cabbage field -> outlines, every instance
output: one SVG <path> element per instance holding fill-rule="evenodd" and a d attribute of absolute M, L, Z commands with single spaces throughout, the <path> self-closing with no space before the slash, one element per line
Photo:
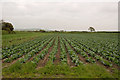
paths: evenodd
<path fill-rule="evenodd" d="M 2 48 L 2 61 L 3 65 L 2 66 L 3 72 L 3 76 L 6 77 L 44 77 L 42 76 L 51 77 L 78 77 L 83 78 L 87 77 L 88 78 L 90 77 L 95 78 L 93 77 L 99 78 L 103 77 L 108 78 L 114 78 L 118 77 L 118 72 L 120 64 L 120 56 L 118 48 L 118 33 L 50 33 L 45 33 L 45 35 L 40 36 L 33 38 L 35 39 L 24 41 L 24 42 L 8 46 Z"/>

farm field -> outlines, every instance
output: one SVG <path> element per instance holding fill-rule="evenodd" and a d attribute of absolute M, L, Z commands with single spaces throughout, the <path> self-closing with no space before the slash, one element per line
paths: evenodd
<path fill-rule="evenodd" d="M 120 55 L 118 51 L 118 33 L 42 33 L 36 32 L 38 33 L 32 32 L 19 32 L 15 34 L 8 34 L 2 35 L 3 48 L 2 49 L 2 57 L 1 55 L 2 61 L 2 74 L 3 78 L 50 78 L 67 78 L 114 78 L 118 78 L 119 69 L 120 63 Z"/>
<path fill-rule="evenodd" d="M 26 41 L 31 40 L 39 36 L 41 36 L 45 34 L 43 33 L 42 33 L 39 35 L 39 33 L 35 32 L 31 32 L 19 31 L 15 31 L 15 34 L 11 34 L 5 33 L 3 30 L 2 35 L 3 35 L 2 38 L 2 47 L 12 46 L 18 44 L 22 43 Z"/>

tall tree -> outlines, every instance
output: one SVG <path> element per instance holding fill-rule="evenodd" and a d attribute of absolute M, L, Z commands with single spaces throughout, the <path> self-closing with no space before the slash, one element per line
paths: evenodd
<path fill-rule="evenodd" d="M 89 27 L 88 30 L 90 30 L 92 32 L 96 31 L 95 30 L 93 27 Z"/>
<path fill-rule="evenodd" d="M 14 30 L 14 28 L 12 24 L 8 22 L 4 22 L 2 19 L 0 25 L 3 25 L 1 26 L 3 31 L 4 30 L 5 30 L 9 32 L 9 33 Z"/>

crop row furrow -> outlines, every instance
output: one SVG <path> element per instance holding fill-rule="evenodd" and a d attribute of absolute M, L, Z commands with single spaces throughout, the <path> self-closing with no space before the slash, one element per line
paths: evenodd
<path fill-rule="evenodd" d="M 95 63 L 95 59 L 94 59 L 88 55 L 87 53 L 79 49 L 79 47 L 77 47 L 76 45 L 72 43 L 70 40 L 67 39 L 65 39 L 68 42 L 71 48 L 76 52 L 82 62 L 87 63 L 89 62 L 89 63 Z M 80 55 L 80 53 L 83 55 Z M 77 49 L 79 49 L 79 51 Z M 79 52 L 80 51 L 80 52 Z"/>
<path fill-rule="evenodd" d="M 75 41 L 71 41 L 71 43 L 72 45 L 75 45 L 76 48 L 75 48 L 77 52 L 80 53 L 83 57 L 87 57 L 87 56 L 90 55 L 91 57 L 95 58 L 97 61 L 100 61 L 102 64 L 104 64 L 105 66 L 110 66 L 111 67 L 112 66 L 112 63 L 102 58 L 102 57 L 100 57 L 99 55 L 97 55 L 93 52 L 83 46 L 75 42 Z M 90 59 L 92 62 L 96 62 L 93 59 Z M 87 51 L 87 54 L 86 54 Z M 87 55 L 87 54 L 89 54 Z"/>
<path fill-rule="evenodd" d="M 57 56 L 55 56 L 58 51 L 58 36 L 55 41 L 55 43 L 52 50 L 49 55 L 49 62 L 53 64 L 54 60 L 55 62 L 56 57 Z"/>
<path fill-rule="evenodd" d="M 18 53 L 12 55 L 8 58 L 5 59 L 4 62 L 8 62 L 8 63 L 12 62 L 12 61 L 17 59 L 18 58 L 22 57 L 24 55 L 29 53 L 30 55 L 30 51 L 32 53 L 34 53 L 36 48 L 37 50 L 41 44 L 42 45 L 45 41 L 49 40 L 47 39 L 43 40 L 41 42 L 41 40 L 37 42 L 32 46 L 28 46 L 31 48 L 27 49 L 29 48 L 24 48 L 24 50 L 22 50 Z"/>
<path fill-rule="evenodd" d="M 26 63 L 26 61 L 27 61 L 32 57 L 37 55 L 37 53 L 38 55 L 40 51 L 41 52 L 44 47 L 50 42 L 52 38 L 49 39 L 41 44 L 42 45 L 38 46 L 33 50 L 27 54 L 22 58 L 19 60 L 21 63 Z"/>
<path fill-rule="evenodd" d="M 61 63 L 66 64 L 67 64 L 67 53 L 66 53 L 64 44 L 61 38 L 60 39 L 60 51 L 61 49 L 60 55 L 60 59 Z"/>
<path fill-rule="evenodd" d="M 3 59 L 3 62 L 6 58 L 8 58 L 14 55 L 14 54 L 16 54 L 16 53 L 22 53 L 23 52 L 23 53 L 27 53 L 28 51 L 27 49 L 30 49 L 35 46 L 34 45 L 38 44 L 38 43 L 40 43 L 42 40 L 46 39 L 46 37 L 43 38 L 36 38 L 36 39 L 26 42 L 26 43 L 22 44 L 23 45 L 19 44 L 19 45 L 21 45 L 21 46 L 18 46 L 14 48 L 11 48 L 7 50 L 2 49 L 2 59 Z M 22 51 L 22 52 L 21 52 Z M 24 52 L 23 51 L 24 51 Z"/>
<path fill-rule="evenodd" d="M 80 44 L 83 46 L 85 46 L 87 51 L 90 51 L 97 54 L 98 55 L 102 57 L 110 62 L 114 63 L 118 65 L 120 65 L 119 59 L 120 61 L 120 56 L 113 52 L 114 53 L 109 52 L 109 50 L 105 50 L 97 49 L 90 49 L 93 47 L 90 48 L 85 45 L 81 43 Z M 75 40 L 77 44 L 78 43 L 80 43 L 79 42 Z M 118 50 L 117 49 L 117 51 L 118 51 Z"/>
<path fill-rule="evenodd" d="M 54 40 L 54 38 L 46 47 L 46 48 L 41 51 L 40 54 L 39 54 L 33 58 L 34 59 L 30 62 L 37 64 L 38 64 L 40 60 L 43 60 L 46 54 L 48 54 L 49 49 L 52 45 L 53 47 Z"/>
<path fill-rule="evenodd" d="M 65 43 L 66 46 L 71 59 L 72 59 L 72 62 L 75 63 L 76 66 L 78 66 L 84 63 L 82 61 L 81 62 L 78 56 L 75 52 L 76 51 L 72 50 L 67 41 L 63 38 L 62 38 L 64 43 Z"/>

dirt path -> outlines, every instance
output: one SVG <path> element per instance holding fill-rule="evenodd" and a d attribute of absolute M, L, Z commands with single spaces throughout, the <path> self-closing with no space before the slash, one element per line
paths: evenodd
<path fill-rule="evenodd" d="M 58 51 L 56 55 L 56 60 L 55 58 L 54 64 L 56 64 L 60 63 L 60 41 L 58 36 Z"/>
<path fill-rule="evenodd" d="M 36 69 L 39 69 L 40 67 L 44 67 L 46 64 L 48 60 L 49 54 L 51 52 L 55 42 L 55 41 L 54 39 L 53 44 L 49 49 L 48 52 L 45 56 L 44 59 L 42 59 L 39 61 Z"/>
<path fill-rule="evenodd" d="M 41 51 L 43 51 L 52 40 L 53 38 L 41 49 L 43 50 L 40 51 L 35 55 L 29 59 L 26 63 L 33 60 L 34 57 L 41 53 Z"/>

